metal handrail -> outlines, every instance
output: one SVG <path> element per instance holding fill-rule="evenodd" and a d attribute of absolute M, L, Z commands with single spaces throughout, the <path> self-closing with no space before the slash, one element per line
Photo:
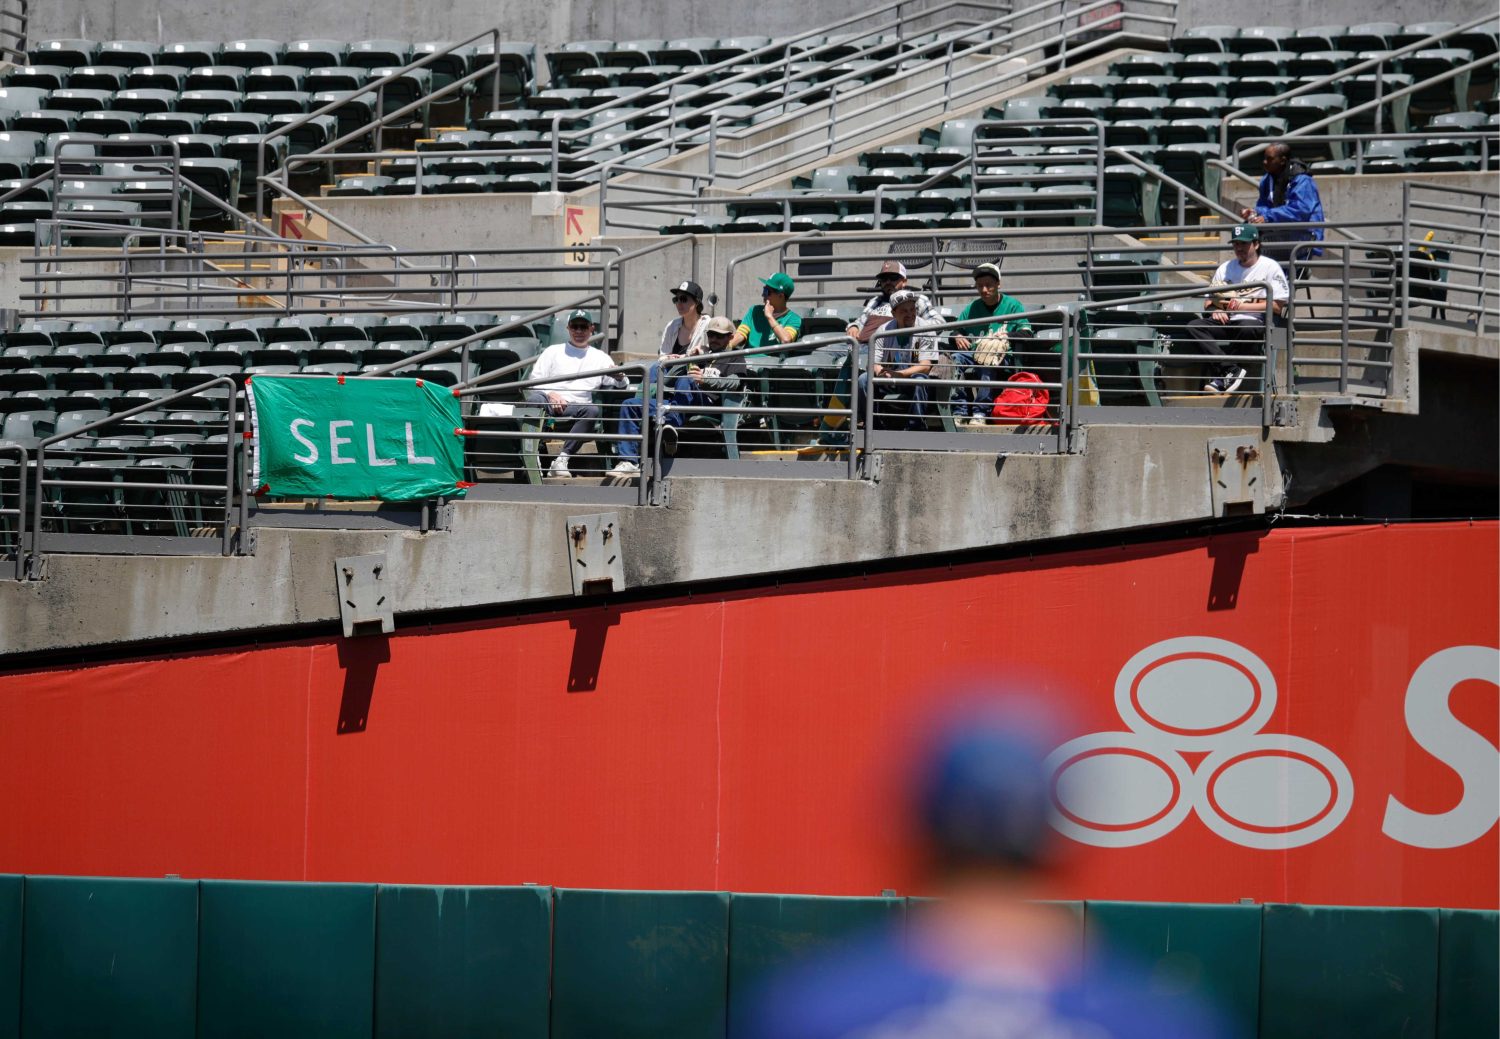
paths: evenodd
<path fill-rule="evenodd" d="M 51 445 L 93 432 L 147 411 L 159 410 L 175 401 L 196 395 L 211 387 L 224 386 L 231 390 L 225 414 L 227 436 L 225 484 L 170 484 L 134 483 L 130 486 L 146 489 L 162 489 L 206 493 L 223 491 L 225 496 L 221 541 L 221 555 L 233 555 L 235 545 L 231 523 L 234 510 L 235 450 L 240 438 L 236 437 L 237 419 L 236 399 L 241 391 L 238 381 L 228 376 L 220 376 L 157 400 L 153 400 L 61 434 L 56 433 L 39 441 L 34 450 L 36 473 L 36 491 L 32 516 L 32 550 L 27 572 L 37 574 L 41 551 L 42 506 L 45 498 L 43 487 L 70 483 L 75 486 L 92 486 L 90 481 L 63 481 L 47 478 L 44 471 L 46 450 Z M 241 521 L 239 529 L 243 532 L 248 507 L 242 485 L 240 507 Z"/>
<path fill-rule="evenodd" d="M 1136 297 L 1078 304 L 1077 309 L 1082 316 L 1095 311 L 1117 308 L 1123 305 L 1160 302 L 1172 299 L 1224 295 L 1250 288 L 1259 288 L 1265 293 L 1264 298 L 1273 304 L 1272 308 L 1264 312 L 1262 345 L 1263 377 L 1261 408 L 1262 427 L 1271 425 L 1273 409 L 1274 383 L 1274 360 L 1271 332 L 1277 324 L 1270 282 L 1251 281 L 1227 285 L 1210 285 L 1192 288 L 1155 292 Z M 1221 361 L 1225 358 L 1215 355 L 1174 354 L 1174 358 L 1190 361 L 1200 360 Z M 1089 358 L 1120 359 L 1125 355 L 1096 354 L 1089 352 Z M 1284 321 L 1286 315 L 1278 315 Z"/>
<path fill-rule="evenodd" d="M 25 448 L 18 444 L 0 441 L 0 458 L 13 453 L 16 459 L 16 478 L 17 482 L 16 503 L 14 508 L 0 507 L 0 517 L 9 515 L 16 518 L 14 553 L 15 581 L 25 580 L 27 551 L 26 534 L 26 522 L 27 514 L 26 489 L 28 474 Z"/>
<path fill-rule="evenodd" d="M 607 296 L 597 294 L 577 298 L 569 302 L 533 312 L 493 327 L 481 330 L 461 339 L 448 342 L 369 372 L 363 372 L 357 377 L 379 377 L 408 368 L 416 367 L 457 351 L 461 354 L 462 370 L 466 372 L 468 365 L 468 346 L 489 339 L 504 338 L 503 333 L 529 326 L 539 320 L 573 309 L 578 309 L 590 303 L 599 303 L 602 311 L 608 308 Z M 461 378 L 454 389 L 473 387 L 489 382 L 531 363 L 534 358 L 526 358 L 515 363 L 473 378 Z M 591 343 L 601 338 L 602 333 L 590 338 Z"/>
<path fill-rule="evenodd" d="M 1412 254 L 1415 250 L 1438 248 L 1450 251 L 1478 252 L 1480 263 L 1476 266 L 1440 263 L 1432 256 L 1424 265 L 1436 271 L 1455 270 L 1476 274 L 1478 278 L 1478 306 L 1448 302 L 1445 297 L 1443 306 L 1474 315 L 1472 323 L 1478 329 L 1484 316 L 1500 317 L 1500 307 L 1487 307 L 1490 280 L 1495 274 L 1495 259 L 1500 256 L 1500 251 L 1491 246 L 1492 235 L 1500 241 L 1500 230 L 1492 227 L 1492 217 L 1500 211 L 1500 193 L 1456 187 L 1437 187 L 1408 182 L 1403 185 L 1401 226 L 1401 250 L 1402 324 L 1410 323 Z M 1478 248 L 1450 242 L 1434 243 L 1416 239 L 1413 216 L 1414 209 L 1477 217 L 1477 228 L 1465 225 L 1437 225 L 1431 229 L 1476 236 L 1479 240 Z M 1420 191 L 1440 191 L 1445 195 L 1479 199 L 1483 203 L 1478 207 L 1465 207 L 1450 203 L 1424 202 L 1412 196 Z M 1459 287 L 1445 282 L 1447 291 Z"/>
<path fill-rule="evenodd" d="M 1313 93 L 1349 77 L 1383 65 L 1387 61 L 1415 52 L 1493 21 L 1494 14 L 1487 14 L 1454 27 L 1402 46 L 1298 86 L 1275 96 L 1224 114 L 1220 119 L 1220 159 L 1229 159 L 1228 132 L 1230 122 L 1267 109 L 1297 95 Z M 1391 95 L 1383 95 L 1356 108 L 1360 110 L 1374 103 L 1381 103 Z"/>
<path fill-rule="evenodd" d="M 496 73 L 493 89 L 494 102 L 498 108 L 501 35 L 498 26 L 435 51 L 353 91 L 262 136 L 257 147 L 257 184 L 276 183 L 268 180 L 265 162 L 267 146 L 273 141 L 285 136 L 316 118 L 333 113 L 352 99 L 373 91 L 382 102 L 385 85 L 429 64 L 485 37 L 491 38 L 493 48 L 491 63 L 391 113 L 380 112 L 375 120 L 327 144 L 324 148 L 336 148 L 343 143 L 364 136 L 373 128 L 380 129 L 388 122 L 450 93 L 492 70 Z M 257 191 L 257 218 L 263 218 L 265 214 L 263 193 Z"/>
<path fill-rule="evenodd" d="M 954 0 L 903 17 L 902 9 L 908 6 L 907 0 L 898 1 L 783 39 L 743 55 L 660 82 L 650 89 L 657 91 L 688 85 L 701 77 L 713 78 L 715 82 L 689 91 L 681 97 L 669 97 L 642 108 L 620 113 L 619 118 L 588 127 L 588 135 L 658 111 L 666 126 L 675 128 L 677 108 L 685 101 L 741 83 L 746 83 L 780 69 L 785 75 L 782 82 L 789 82 L 791 65 L 814 59 L 822 51 L 843 45 L 842 41 L 826 42 L 794 54 L 791 48 L 801 40 L 830 35 L 841 27 L 857 24 L 856 39 L 875 39 L 876 43 L 838 59 L 843 62 L 887 47 L 878 37 L 885 29 L 894 27 L 898 40 L 903 38 L 912 17 L 934 18 L 947 9 L 988 6 Z M 556 190 L 557 157 L 562 139 L 584 139 L 583 131 L 561 131 L 560 117 L 554 117 L 552 138 L 553 162 L 553 190 Z M 732 97 L 694 109 L 697 114 L 711 116 L 718 109 L 734 103 Z M 1008 12 L 992 21 L 970 26 L 970 32 L 978 32 L 1021 15 Z M 575 114 L 578 119 L 597 115 L 619 105 L 615 101 Z M 717 78 L 712 75 L 740 64 L 756 64 L 756 69 Z M 634 139 L 656 128 L 649 125 L 617 139 L 616 143 Z M 782 51 L 780 60 L 761 63 L 756 59 Z M 573 154 L 582 156 L 605 147 L 595 144 Z M 848 74 L 826 82 L 831 87 L 849 78 Z M 802 93 L 782 96 L 781 104 L 801 97 Z M 879 20 L 886 12 L 894 14 L 890 23 Z M 872 67 L 879 68 L 890 65 L 894 57 Z M 681 135 L 684 140 L 696 136 L 697 130 Z"/>
<path fill-rule="evenodd" d="M 1054 23 L 1059 25 L 1090 12 L 1110 10 L 1116 0 L 1095 0 L 1081 7 L 1061 12 L 997 37 L 976 40 L 958 48 L 956 39 L 938 40 L 887 60 L 898 68 L 916 55 L 945 52 L 917 68 L 904 70 L 905 76 L 943 68 L 941 110 L 949 112 L 958 98 L 981 93 L 996 93 L 999 82 L 1034 76 L 1039 68 L 1061 67 L 1068 57 L 1066 43 L 1074 36 L 1088 36 L 1099 31 L 1095 26 L 1082 23 L 1044 40 L 1013 49 L 963 71 L 972 76 L 992 66 L 1002 64 L 1035 51 L 1045 51 L 1061 39 L 1061 51 L 1039 62 L 957 92 L 953 88 L 953 62 L 994 48 L 1021 37 L 1029 36 Z M 869 68 L 837 77 L 754 110 L 751 115 L 834 87 L 829 100 L 829 139 L 826 145 L 816 144 L 790 152 L 778 151 L 777 163 L 815 153 L 833 154 L 837 146 L 836 125 L 843 120 L 893 107 L 893 102 L 931 90 L 930 86 L 916 86 L 898 94 L 879 97 L 861 109 L 838 111 L 837 85 L 870 75 Z M 804 121 L 808 113 L 805 108 L 762 122 L 732 137 L 737 139 L 765 131 L 795 119 Z M 973 35 L 1051 8 L 1051 2 L 1044 2 L 973 28 Z M 911 119 L 911 112 L 897 110 L 887 117 L 859 127 L 859 134 L 866 135 L 878 127 Z M 1175 18 L 1136 12 L 1122 13 L 1123 18 L 1175 26 Z M 1090 40 L 1091 46 L 1133 38 L 1133 34 L 1117 31 L 1101 40 Z M 732 179 L 740 179 L 761 173 L 768 163 L 735 173 Z M 880 84 L 873 81 L 851 92 L 845 98 L 873 92 Z M 1175 0 L 1141 0 L 1147 2 L 1175 8 Z"/>
<path fill-rule="evenodd" d="M 247 295 L 278 296 L 284 301 L 275 309 L 288 313 L 327 309 L 327 302 L 343 304 L 342 309 L 456 309 L 459 274 L 475 280 L 470 292 L 521 293 L 533 290 L 503 285 L 485 286 L 476 281 L 484 273 L 506 273 L 519 268 L 480 266 L 476 257 L 491 255 L 427 250 L 402 251 L 343 243 L 311 243 L 283 240 L 294 244 L 269 255 L 280 261 L 281 269 L 262 272 L 204 270 L 198 264 L 181 270 L 161 270 L 146 280 L 124 269 L 114 274 L 61 272 L 69 264 L 95 263 L 103 257 L 129 263 L 136 255 L 117 253 L 72 256 L 21 256 L 38 271 L 22 275 L 23 281 L 53 283 L 54 292 L 23 292 L 19 298 L 28 301 L 54 301 L 62 311 L 69 297 L 63 296 L 63 286 L 109 280 L 123 283 L 114 291 L 89 291 L 88 300 L 120 300 L 126 313 L 135 297 L 131 287 L 182 285 L 181 295 L 212 299 Z M 389 285 L 340 286 L 334 291 L 300 285 L 306 280 L 342 279 L 352 270 L 345 266 L 327 267 L 332 255 L 345 264 L 368 260 L 396 263 L 390 270 L 362 269 L 365 275 L 392 278 Z M 589 246 L 578 249 L 539 246 L 492 252 L 519 261 L 540 255 L 582 251 L 601 258 L 619 258 L 620 246 Z M 226 264 L 267 258 L 264 252 L 248 249 L 210 254 L 188 253 L 186 257 Z M 582 281 L 597 275 L 602 284 L 609 275 L 604 264 L 577 266 Z M 397 298 L 402 292 L 414 294 L 444 293 L 448 298 L 439 302 Z M 234 283 L 260 277 L 283 284 L 285 288 Z M 444 257 L 443 263 L 423 265 L 412 261 L 412 257 Z M 429 284 L 406 288 L 400 279 L 429 278 Z M 202 280 L 225 279 L 233 283 L 224 287 L 202 286 Z M 190 315 L 197 310 L 186 304 L 171 311 Z M 525 270 L 552 269 L 531 261 Z M 559 291 L 555 286 L 535 289 L 539 294 Z M 264 312 L 264 305 L 236 309 Z M 100 313 L 92 304 L 87 313 Z M 559 265 L 556 270 L 575 269 Z"/>
<path fill-rule="evenodd" d="M 515 393 L 568 381 L 577 376 L 557 376 L 499 383 L 502 377 L 530 366 L 536 358 L 526 358 L 476 378 L 455 385 L 450 392 L 461 401 L 492 390 Z M 587 437 L 594 442 L 636 441 L 639 446 L 640 477 L 637 484 L 637 505 L 655 504 L 656 488 L 659 482 L 657 459 L 648 460 L 647 443 L 651 436 L 653 417 L 643 413 L 639 433 L 634 436 L 618 433 L 593 432 Z M 609 376 L 639 372 L 643 385 L 651 366 L 651 362 L 633 361 L 589 371 L 589 376 Z M 483 434 L 465 429 L 465 435 L 474 436 L 484 435 L 516 440 L 536 439 L 536 433 L 523 429 L 519 431 L 497 431 Z M 601 337 L 597 334 L 588 340 L 590 346 Z"/>
<path fill-rule="evenodd" d="M 8 38 L 12 42 L 0 46 L 0 58 L 20 65 L 29 64 L 29 56 L 27 52 L 29 39 L 29 0 L 5 0 L 5 10 L 0 11 L 0 16 L 15 24 L 14 28 L 8 26 L 0 30 L 0 37 Z"/>

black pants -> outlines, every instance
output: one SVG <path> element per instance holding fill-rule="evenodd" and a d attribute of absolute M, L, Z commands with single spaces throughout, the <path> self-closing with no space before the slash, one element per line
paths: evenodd
<path fill-rule="evenodd" d="M 562 453 L 571 455 L 576 454 L 582 449 L 585 437 L 593 431 L 601 410 L 596 404 L 570 404 L 559 414 L 552 414 L 549 407 L 548 415 L 560 424 L 570 419 L 576 420 L 569 431 L 571 438 L 563 444 Z M 526 400 L 530 403 L 547 405 L 548 401 L 545 391 L 533 389 L 526 392 Z"/>
<path fill-rule="evenodd" d="M 1207 316 L 1190 321 L 1186 327 L 1200 353 L 1224 356 L 1260 356 L 1265 337 L 1264 318 L 1237 321 L 1232 319 L 1222 324 Z M 1225 349 L 1226 344 L 1242 348 L 1230 350 Z"/>

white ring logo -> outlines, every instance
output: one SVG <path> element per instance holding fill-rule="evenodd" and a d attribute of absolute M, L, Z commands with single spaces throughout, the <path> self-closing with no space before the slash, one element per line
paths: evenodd
<path fill-rule="evenodd" d="M 1207 637 L 1181 637 L 1155 643 L 1128 660 L 1117 678 L 1113 695 L 1120 717 L 1130 731 L 1089 733 L 1061 745 L 1048 758 L 1055 812 L 1053 826 L 1071 839 L 1099 847 L 1131 847 L 1167 835 L 1194 811 L 1213 833 L 1246 847 L 1275 850 L 1297 847 L 1321 839 L 1342 824 L 1353 802 L 1353 779 L 1344 764 L 1327 748 L 1297 736 L 1260 732 L 1274 714 L 1277 693 L 1274 676 L 1260 658 L 1235 643 Z M 1182 752 L 1209 752 L 1194 769 Z"/>

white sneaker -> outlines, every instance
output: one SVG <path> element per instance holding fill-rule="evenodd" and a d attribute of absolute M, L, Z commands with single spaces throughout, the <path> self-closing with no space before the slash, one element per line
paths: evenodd
<path fill-rule="evenodd" d="M 611 471 L 613 475 L 621 476 L 634 475 L 639 474 L 640 470 L 639 465 L 635 462 L 627 459 L 619 462 L 615 465 Z"/>
<path fill-rule="evenodd" d="M 549 467 L 548 475 L 552 477 L 564 478 L 568 478 L 573 475 L 570 470 L 568 464 L 570 456 L 564 453 L 557 456 Z"/>
<path fill-rule="evenodd" d="M 969 428 L 985 428 L 988 424 L 988 419 L 983 416 L 970 416 L 965 423 Z"/>
<path fill-rule="evenodd" d="M 1218 394 L 1231 393 L 1238 389 L 1247 374 L 1246 369 L 1235 367 L 1226 368 L 1222 375 L 1205 383 L 1204 390 L 1209 393 Z"/>

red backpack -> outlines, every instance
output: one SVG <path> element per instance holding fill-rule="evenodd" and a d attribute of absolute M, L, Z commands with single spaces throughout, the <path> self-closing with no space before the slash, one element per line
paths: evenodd
<path fill-rule="evenodd" d="M 992 419 L 999 422 L 1025 424 L 1043 421 L 1050 398 L 1049 390 L 1039 385 L 1018 386 L 1006 386 L 997 396 L 992 407 Z M 1020 371 L 1010 376 L 1008 381 L 1014 383 L 1040 384 L 1042 380 L 1036 374 L 1026 371 Z"/>

